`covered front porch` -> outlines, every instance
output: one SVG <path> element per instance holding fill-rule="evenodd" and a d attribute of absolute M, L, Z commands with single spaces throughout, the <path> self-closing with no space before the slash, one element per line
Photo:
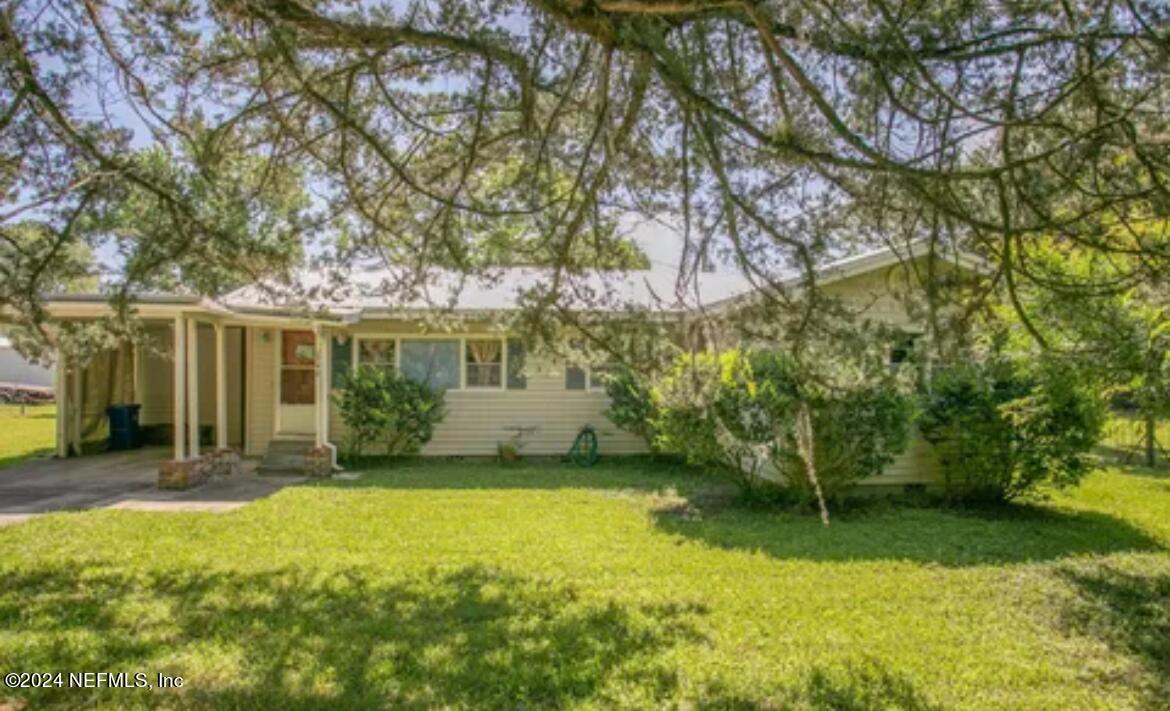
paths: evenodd
<path fill-rule="evenodd" d="M 193 308 L 164 310 L 142 308 L 139 336 L 84 358 L 58 350 L 55 375 L 58 404 L 56 427 L 56 455 L 62 459 L 105 450 L 109 431 L 105 410 L 112 405 L 137 405 L 141 433 L 145 444 L 165 447 L 170 455 L 159 466 L 159 486 L 182 488 L 200 483 L 212 474 L 237 472 L 241 456 L 263 456 L 274 439 L 305 443 L 306 466 L 332 471 L 336 453 L 329 441 L 330 336 L 321 324 L 306 321 L 250 319 Z M 59 320 L 85 321 L 81 314 L 72 317 Z"/>

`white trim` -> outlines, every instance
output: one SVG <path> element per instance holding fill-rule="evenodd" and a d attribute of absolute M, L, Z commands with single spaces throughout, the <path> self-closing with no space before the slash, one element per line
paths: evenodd
<path fill-rule="evenodd" d="M 187 320 L 187 365 L 186 369 L 187 381 L 187 409 L 188 457 L 197 458 L 200 454 L 199 377 L 199 363 L 198 322 L 193 318 Z"/>
<path fill-rule="evenodd" d="M 316 326 L 313 331 L 315 356 L 314 361 L 314 388 L 315 398 L 314 405 L 315 409 L 314 436 L 315 448 L 325 447 L 327 440 L 328 407 L 329 393 L 329 352 L 332 346 L 331 338 L 320 326 Z"/>
<path fill-rule="evenodd" d="M 399 339 L 397 335 L 358 335 L 355 334 L 348 336 L 352 342 L 351 355 L 351 370 L 356 371 L 362 364 L 360 357 L 360 347 L 359 342 L 372 341 L 389 341 L 394 343 L 394 359 L 393 363 L 371 364 L 369 365 L 392 366 L 395 373 L 399 373 L 399 358 L 400 348 L 398 343 Z"/>
<path fill-rule="evenodd" d="M 254 328 L 247 326 L 241 326 L 241 357 L 240 362 L 242 389 L 240 394 L 242 403 L 241 445 L 244 454 L 251 452 L 250 434 L 251 410 L 249 404 L 251 399 L 249 391 L 253 386 L 253 378 L 249 372 L 251 360 L 254 356 L 255 344 L 250 341 L 254 334 Z"/>
<path fill-rule="evenodd" d="M 283 328 L 275 328 L 273 331 L 274 336 L 275 362 L 273 397 L 273 438 L 279 437 L 281 430 L 281 406 L 282 368 L 282 359 L 283 355 L 282 348 L 282 340 Z"/>
<path fill-rule="evenodd" d="M 225 328 L 221 322 L 213 325 L 215 335 L 216 381 L 216 448 L 222 450 L 228 448 L 227 415 L 226 347 Z"/>
<path fill-rule="evenodd" d="M 72 361 L 71 402 L 71 411 L 72 429 L 70 438 L 72 451 L 78 456 L 82 455 L 82 418 L 84 401 L 83 378 L 84 369 L 75 357 Z"/>
<path fill-rule="evenodd" d="M 174 319 L 171 345 L 173 369 L 173 411 L 172 416 L 174 459 L 178 461 L 185 459 L 186 449 L 185 445 L 186 433 L 185 419 L 187 411 L 186 404 L 186 338 L 187 332 L 185 320 L 181 315 Z"/>
<path fill-rule="evenodd" d="M 131 345 L 131 350 L 133 370 L 133 391 L 132 402 L 140 404 L 144 402 L 143 394 L 144 388 L 144 374 L 142 366 L 142 347 L 141 343 L 136 342 Z"/>
<path fill-rule="evenodd" d="M 57 405 L 55 421 L 56 431 L 56 457 L 61 458 L 68 457 L 67 426 L 67 368 L 64 355 L 59 347 L 55 350 L 54 391 L 56 395 Z"/>
<path fill-rule="evenodd" d="M 507 345 L 508 335 L 504 334 L 479 332 L 467 334 L 455 335 L 420 333 L 405 334 L 370 332 L 347 333 L 352 343 L 350 368 L 355 370 L 362 365 L 360 358 L 361 343 L 367 341 L 392 341 L 394 345 L 394 373 L 402 374 L 402 355 L 404 343 L 410 341 L 446 341 L 455 342 L 458 347 L 459 386 L 447 390 L 471 393 L 494 393 L 507 390 L 507 370 L 508 364 Z M 466 345 L 468 341 L 491 340 L 500 342 L 501 350 L 501 377 L 499 386 L 468 386 L 466 376 Z"/>
<path fill-rule="evenodd" d="M 507 361 L 506 363 L 507 338 L 500 336 L 473 336 L 462 336 L 461 353 L 461 372 L 462 390 L 477 392 L 483 391 L 490 392 L 496 392 L 506 390 Z M 467 360 L 467 341 L 499 341 L 501 350 L 500 373 L 500 384 L 496 386 L 467 386 L 466 381 L 467 368 L 469 364 Z"/>
<path fill-rule="evenodd" d="M 317 345 L 316 331 L 312 328 L 277 328 L 275 331 L 276 363 L 274 395 L 273 439 L 301 438 L 310 433 L 304 432 L 289 432 L 284 430 L 282 419 L 283 356 L 284 352 L 283 338 L 284 332 L 308 332 L 314 334 L 314 349 Z M 317 393 L 316 382 L 314 378 L 314 409 L 316 405 Z M 318 365 L 315 352 L 313 371 L 315 377 Z M 313 416 L 314 430 L 312 434 L 316 436 L 317 418 Z"/>

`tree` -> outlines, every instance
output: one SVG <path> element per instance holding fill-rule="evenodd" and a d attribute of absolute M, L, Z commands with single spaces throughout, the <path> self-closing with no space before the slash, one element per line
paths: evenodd
<path fill-rule="evenodd" d="M 1088 250 L 1071 248 L 1053 240 L 1037 242 L 1029 259 L 1029 270 L 1035 285 L 1021 291 L 1020 309 L 1002 309 L 1008 327 L 1026 322 L 1047 349 L 1077 364 L 1105 390 L 1136 402 L 1143 420 L 1145 460 L 1148 467 L 1156 463 L 1156 436 L 1158 420 L 1170 414 L 1170 287 L 1161 279 L 1140 279 L 1133 276 L 1140 269 L 1133 263 L 1141 259 L 1136 243 L 1130 255 L 1103 255 Z M 1166 222 L 1148 221 L 1126 227 L 1146 243 L 1164 243 L 1169 237 Z M 1016 338 L 1013 346 L 1017 352 L 1035 353 L 1035 338 Z"/>
<path fill-rule="evenodd" d="M 41 172 L 10 171 L 5 203 L 33 198 L 57 207 L 62 226 L 97 183 L 130 182 L 171 214 L 176 237 L 152 234 L 149 254 L 236 254 L 249 241 L 199 212 L 200 191 L 187 192 L 125 156 L 127 107 L 156 143 L 191 160 L 191 175 L 223 183 L 231 178 L 203 169 L 229 151 L 258 156 L 267 177 L 303 172 L 330 219 L 334 258 L 343 263 L 368 256 L 414 267 L 419 279 L 434 264 L 455 264 L 468 273 L 489 269 L 493 262 L 476 251 L 500 219 L 516 220 L 521 247 L 552 268 L 550 283 L 530 304 L 551 318 L 566 316 L 559 307 L 628 210 L 675 215 L 696 248 L 682 278 L 697 272 L 700 255 L 723 250 L 771 302 L 816 317 L 812 297 L 817 259 L 866 244 L 927 237 L 933 246 L 973 244 L 991 258 L 1014 303 L 1027 282 L 1029 243 L 1041 235 L 1106 256 L 1127 250 L 1103 224 L 1164 213 L 1167 202 L 1167 6 L 1157 4 L 1088 0 L 1003 5 L 953 1 L 861 0 L 826 4 L 813 1 L 445 0 L 439 3 L 341 0 L 125 0 L 15 0 L 0 13 L 0 121 L 6 149 L 28 163 L 50 155 Z M 1136 275 L 1146 277 L 1166 268 L 1166 246 L 1142 245 Z M 224 149 L 202 152 L 201 124 L 209 136 L 233 138 Z M 599 307 L 621 300 L 615 292 L 595 295 Z M 795 265 L 804 280 L 780 279 Z M 84 112 L 80 95 L 100 106 Z"/>

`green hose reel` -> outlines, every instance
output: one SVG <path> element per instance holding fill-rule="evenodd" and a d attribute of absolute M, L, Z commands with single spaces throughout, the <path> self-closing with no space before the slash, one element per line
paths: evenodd
<path fill-rule="evenodd" d="M 591 425 L 585 425 L 578 433 L 567 455 L 569 461 L 581 467 L 592 467 L 599 459 L 599 450 L 596 432 Z"/>

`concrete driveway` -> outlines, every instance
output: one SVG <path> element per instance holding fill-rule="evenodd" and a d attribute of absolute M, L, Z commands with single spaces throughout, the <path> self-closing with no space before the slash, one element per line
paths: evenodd
<path fill-rule="evenodd" d="M 287 485 L 303 482 L 304 477 L 259 477 L 254 473 L 255 463 L 245 461 L 245 473 L 239 476 L 216 478 L 197 488 L 185 491 L 163 491 L 156 488 L 158 465 L 170 456 L 169 448 L 148 448 L 138 450 L 100 454 L 63 460 L 36 460 L 0 470 L 0 525 L 17 523 L 35 515 L 55 511 L 106 508 L 159 511 L 229 511 L 273 493 Z"/>

